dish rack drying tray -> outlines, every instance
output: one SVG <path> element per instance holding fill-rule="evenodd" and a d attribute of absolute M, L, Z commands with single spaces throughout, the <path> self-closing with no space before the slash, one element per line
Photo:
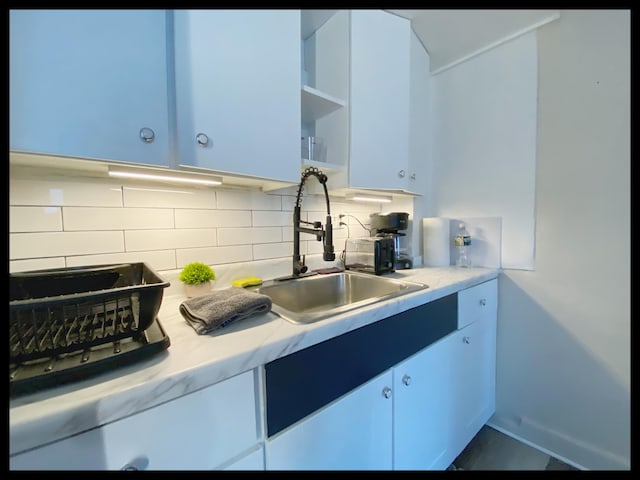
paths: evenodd
<path fill-rule="evenodd" d="M 67 378 L 76 378 L 99 372 L 109 366 L 130 363 L 141 357 L 168 347 L 169 340 L 156 318 L 162 300 L 163 289 L 170 285 L 145 263 L 131 263 L 33 271 L 10 274 L 10 324 L 9 329 L 10 381 L 12 392 L 21 384 L 34 386 L 61 382 Z"/>

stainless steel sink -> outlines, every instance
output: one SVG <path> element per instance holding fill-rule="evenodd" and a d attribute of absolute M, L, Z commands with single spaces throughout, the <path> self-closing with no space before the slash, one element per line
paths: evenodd
<path fill-rule="evenodd" d="M 268 295 L 272 300 L 272 311 L 288 321 L 298 324 L 307 324 L 372 303 L 378 302 L 428 288 L 428 286 L 424 284 L 351 271 L 339 272 L 341 273 L 322 274 L 280 281 L 276 280 L 268 281 L 255 289 L 259 293 Z"/>

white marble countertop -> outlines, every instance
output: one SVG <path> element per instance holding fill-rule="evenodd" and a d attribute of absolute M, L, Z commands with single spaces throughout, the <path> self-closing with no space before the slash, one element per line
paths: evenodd
<path fill-rule="evenodd" d="M 21 452 L 125 417 L 216 383 L 286 355 L 365 325 L 480 283 L 497 277 L 501 269 L 483 268 L 458 269 L 454 267 L 425 268 L 398 271 L 387 276 L 428 284 L 429 288 L 305 325 L 292 324 L 271 312 L 247 319 L 207 335 L 198 335 L 179 313 L 178 306 L 186 298 L 176 289 L 167 290 L 157 318 L 171 340 L 171 344 L 168 349 L 146 360 L 85 380 L 12 399 L 9 403 L 10 454 Z"/>

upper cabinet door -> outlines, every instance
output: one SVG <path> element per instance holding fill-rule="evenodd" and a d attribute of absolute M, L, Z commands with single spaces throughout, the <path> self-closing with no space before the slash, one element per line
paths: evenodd
<path fill-rule="evenodd" d="M 351 114 L 350 131 L 350 187 L 390 189 L 407 189 L 409 176 L 409 138 L 410 42 L 411 28 L 409 20 L 378 10 L 351 10 L 351 80 L 350 103 Z"/>
<path fill-rule="evenodd" d="M 300 125 L 301 111 L 300 88 L 301 63 L 300 38 L 300 10 L 176 10 L 174 16 L 177 127 L 180 164 L 297 183 L 300 177 Z"/>
<path fill-rule="evenodd" d="M 10 149 L 17 151 L 160 165 L 169 165 L 169 134 L 167 88 L 166 12 L 162 10 L 11 10 L 10 15 Z"/>

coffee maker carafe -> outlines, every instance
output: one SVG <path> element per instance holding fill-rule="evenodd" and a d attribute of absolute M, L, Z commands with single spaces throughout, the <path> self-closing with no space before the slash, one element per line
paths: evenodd
<path fill-rule="evenodd" d="M 370 222 L 373 236 L 388 237 L 393 238 L 395 246 L 395 270 L 412 269 L 412 261 L 404 244 L 406 241 L 406 234 L 402 231 L 408 229 L 408 220 L 409 214 L 405 212 L 394 212 L 385 214 L 377 213 L 370 214 Z"/>

